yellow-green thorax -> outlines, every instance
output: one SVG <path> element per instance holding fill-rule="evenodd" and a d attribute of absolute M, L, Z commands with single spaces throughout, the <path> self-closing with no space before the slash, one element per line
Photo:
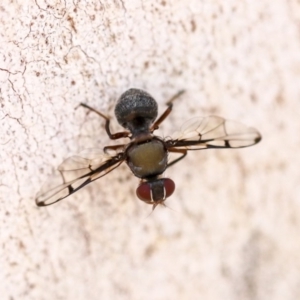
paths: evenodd
<path fill-rule="evenodd" d="M 167 152 L 162 141 L 153 138 L 150 142 L 146 142 L 141 144 L 133 144 L 127 151 L 127 161 L 128 165 L 132 171 L 136 176 L 141 178 L 159 175 L 164 172 L 167 166 Z"/>

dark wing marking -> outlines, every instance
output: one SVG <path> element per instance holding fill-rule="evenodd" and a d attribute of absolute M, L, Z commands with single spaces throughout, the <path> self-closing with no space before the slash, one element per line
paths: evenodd
<path fill-rule="evenodd" d="M 39 206 L 46 206 L 57 202 L 65 198 L 74 193 L 86 185 L 95 180 L 104 176 L 119 166 L 124 160 L 124 155 L 120 154 L 112 157 L 105 155 L 97 156 L 97 158 L 84 158 L 80 156 L 73 156 L 65 160 L 59 167 L 55 175 L 51 180 L 50 187 L 47 185 L 37 194 L 36 203 Z"/>
<path fill-rule="evenodd" d="M 166 140 L 167 148 L 169 149 L 175 147 L 183 147 L 189 150 L 199 150 L 213 148 L 241 148 L 251 146 L 258 143 L 261 139 L 261 135 L 256 129 L 248 127 L 240 123 L 223 119 L 223 118 L 216 116 L 208 116 L 210 117 L 198 118 L 194 118 L 185 123 L 180 132 L 177 133 L 175 137 L 169 140 Z"/>

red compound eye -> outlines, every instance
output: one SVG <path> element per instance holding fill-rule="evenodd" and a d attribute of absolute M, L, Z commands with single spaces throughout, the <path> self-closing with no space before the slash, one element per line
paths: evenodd
<path fill-rule="evenodd" d="M 162 178 L 164 179 L 159 179 L 154 181 L 142 182 L 139 186 L 136 191 L 137 197 L 143 201 L 152 203 L 157 201 L 164 200 L 168 197 L 172 195 L 175 189 L 175 184 L 171 179 L 167 178 Z"/>
<path fill-rule="evenodd" d="M 164 185 L 166 196 L 166 198 L 172 195 L 175 189 L 175 185 L 174 181 L 168 178 L 163 179 L 164 181 Z"/>
<path fill-rule="evenodd" d="M 136 191 L 136 193 L 139 199 L 145 201 L 151 201 L 151 187 L 149 183 L 148 182 L 144 182 L 140 184 Z"/>

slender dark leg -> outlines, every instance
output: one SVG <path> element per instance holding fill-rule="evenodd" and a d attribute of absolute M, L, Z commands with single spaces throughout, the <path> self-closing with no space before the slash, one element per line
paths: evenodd
<path fill-rule="evenodd" d="M 116 139 L 129 137 L 130 136 L 130 132 L 126 131 L 116 133 L 112 134 L 110 130 L 110 119 L 106 116 L 97 110 L 91 107 L 86 104 L 82 103 L 80 103 L 80 105 L 96 113 L 101 116 L 101 117 L 105 119 L 105 128 L 108 135 L 110 139 L 114 140 Z"/>
<path fill-rule="evenodd" d="M 160 124 L 164 121 L 171 112 L 172 110 L 173 105 L 173 101 L 183 94 L 186 91 L 182 90 L 181 90 L 170 99 L 166 104 L 168 106 L 164 113 L 158 118 L 152 126 L 150 130 L 152 132 L 158 129 Z"/>
<path fill-rule="evenodd" d="M 171 148 L 167 150 L 170 152 L 183 154 L 176 159 L 169 163 L 168 162 L 167 168 L 173 165 L 182 159 L 187 155 L 187 149 L 181 149 Z"/>

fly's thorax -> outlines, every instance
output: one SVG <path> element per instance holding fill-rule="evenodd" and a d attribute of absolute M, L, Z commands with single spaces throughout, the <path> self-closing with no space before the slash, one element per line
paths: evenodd
<path fill-rule="evenodd" d="M 158 175 L 162 174 L 165 170 L 167 166 L 167 150 L 166 150 L 163 142 L 157 139 L 152 139 L 150 141 L 138 144 L 132 144 L 127 150 L 127 163 L 134 175 L 140 178 L 144 178 Z"/>

